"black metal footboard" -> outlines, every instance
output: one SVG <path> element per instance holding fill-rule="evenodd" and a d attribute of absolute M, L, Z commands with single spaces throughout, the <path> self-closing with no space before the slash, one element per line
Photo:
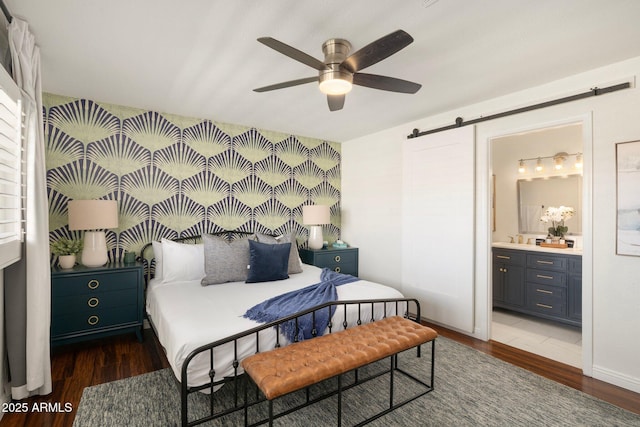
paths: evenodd
<path fill-rule="evenodd" d="M 336 301 L 323 304 L 211 343 L 193 350 L 185 359 L 182 366 L 180 383 L 181 393 L 181 426 L 194 426 L 232 413 L 244 409 L 245 405 L 244 381 L 238 381 L 242 374 L 240 366 L 241 359 L 240 352 L 241 341 L 255 335 L 255 353 L 264 352 L 287 344 L 287 339 L 282 337 L 280 333 L 284 324 L 295 325 L 295 336 L 298 337 L 298 321 L 304 316 L 311 316 L 313 326 L 316 314 L 326 309 L 329 313 L 329 321 L 325 333 L 335 332 L 365 323 L 375 322 L 376 314 L 380 313 L 378 319 L 393 315 L 399 315 L 418 322 L 422 319 L 418 299 L 406 298 Z M 189 387 L 188 374 L 190 365 L 196 357 L 207 357 L 209 364 L 209 380 L 205 384 Z M 225 378 L 216 378 L 216 350 L 220 351 L 221 346 L 232 347 L 233 356 L 231 364 L 233 375 Z M 198 392 L 207 392 L 208 412 L 194 419 L 189 420 L 189 396 Z M 230 401 L 221 406 L 215 402 L 215 391 L 223 385 L 232 389 Z M 275 345 L 261 349 L 259 334 L 271 328 L 275 329 Z M 320 334 L 315 329 L 311 331 L 312 337 Z M 349 319 L 357 319 L 350 324 Z"/>

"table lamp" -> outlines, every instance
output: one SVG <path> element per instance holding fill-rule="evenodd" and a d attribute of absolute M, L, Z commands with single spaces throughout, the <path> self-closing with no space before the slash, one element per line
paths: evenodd
<path fill-rule="evenodd" d="M 70 200 L 68 206 L 69 230 L 85 230 L 83 249 L 81 259 L 82 264 L 88 267 L 96 267 L 101 266 L 107 263 L 108 259 L 106 240 L 104 229 L 114 228 L 118 227 L 118 219 L 117 202 L 114 200 Z"/>
<path fill-rule="evenodd" d="M 310 226 L 309 229 L 308 248 L 313 249 L 321 249 L 323 245 L 322 224 L 330 224 L 330 211 L 329 206 L 319 205 L 307 205 L 303 207 L 303 223 Z"/>

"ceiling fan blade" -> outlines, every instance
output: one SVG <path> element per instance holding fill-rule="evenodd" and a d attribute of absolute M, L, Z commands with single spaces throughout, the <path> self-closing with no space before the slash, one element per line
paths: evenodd
<path fill-rule="evenodd" d="M 256 92 L 264 92 L 279 89 L 300 85 L 313 82 L 318 82 L 318 77 L 309 77 L 300 79 L 283 82 L 254 89 L 252 89 Z"/>
<path fill-rule="evenodd" d="M 295 60 L 320 71 L 329 69 L 329 67 L 323 62 L 297 49 L 270 37 L 262 37 L 257 39 L 258 41 L 271 48 Z"/>
<path fill-rule="evenodd" d="M 392 55 L 413 42 L 413 38 L 409 34 L 402 30 L 398 30 L 375 41 L 360 49 L 348 57 L 342 63 L 340 66 L 353 73 L 357 72 L 370 66 Z"/>
<path fill-rule="evenodd" d="M 416 93 L 421 88 L 420 84 L 405 80 L 385 76 L 362 73 L 357 73 L 353 75 L 353 84 L 381 90 L 411 94 Z"/>
<path fill-rule="evenodd" d="M 330 111 L 335 111 L 340 110 L 343 108 L 345 100 L 345 95 L 327 95 L 327 99 Z"/>

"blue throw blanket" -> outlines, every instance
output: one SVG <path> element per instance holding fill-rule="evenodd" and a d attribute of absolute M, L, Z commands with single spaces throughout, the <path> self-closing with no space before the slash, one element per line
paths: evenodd
<path fill-rule="evenodd" d="M 338 273 L 323 267 L 320 278 L 321 282 L 271 298 L 256 305 L 248 310 L 242 317 L 264 323 L 268 323 L 324 303 L 337 300 L 337 291 L 335 287 L 360 280 L 354 276 Z M 312 332 L 315 328 L 318 336 L 322 335 L 329 321 L 335 310 L 335 306 L 315 312 L 315 326 L 311 314 L 303 316 L 298 319 L 298 328 L 297 341 L 313 338 Z M 281 325 L 281 332 L 292 342 L 296 340 L 296 326 L 295 321 L 290 321 Z"/>

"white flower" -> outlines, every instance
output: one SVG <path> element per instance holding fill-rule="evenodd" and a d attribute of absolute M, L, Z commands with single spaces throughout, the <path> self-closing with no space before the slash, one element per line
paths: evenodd
<path fill-rule="evenodd" d="M 561 206 L 559 207 L 549 207 L 541 217 L 540 220 L 546 223 L 550 221 L 555 224 L 556 223 L 562 223 L 566 220 L 572 218 L 575 213 L 574 208 L 570 207 Z"/>

